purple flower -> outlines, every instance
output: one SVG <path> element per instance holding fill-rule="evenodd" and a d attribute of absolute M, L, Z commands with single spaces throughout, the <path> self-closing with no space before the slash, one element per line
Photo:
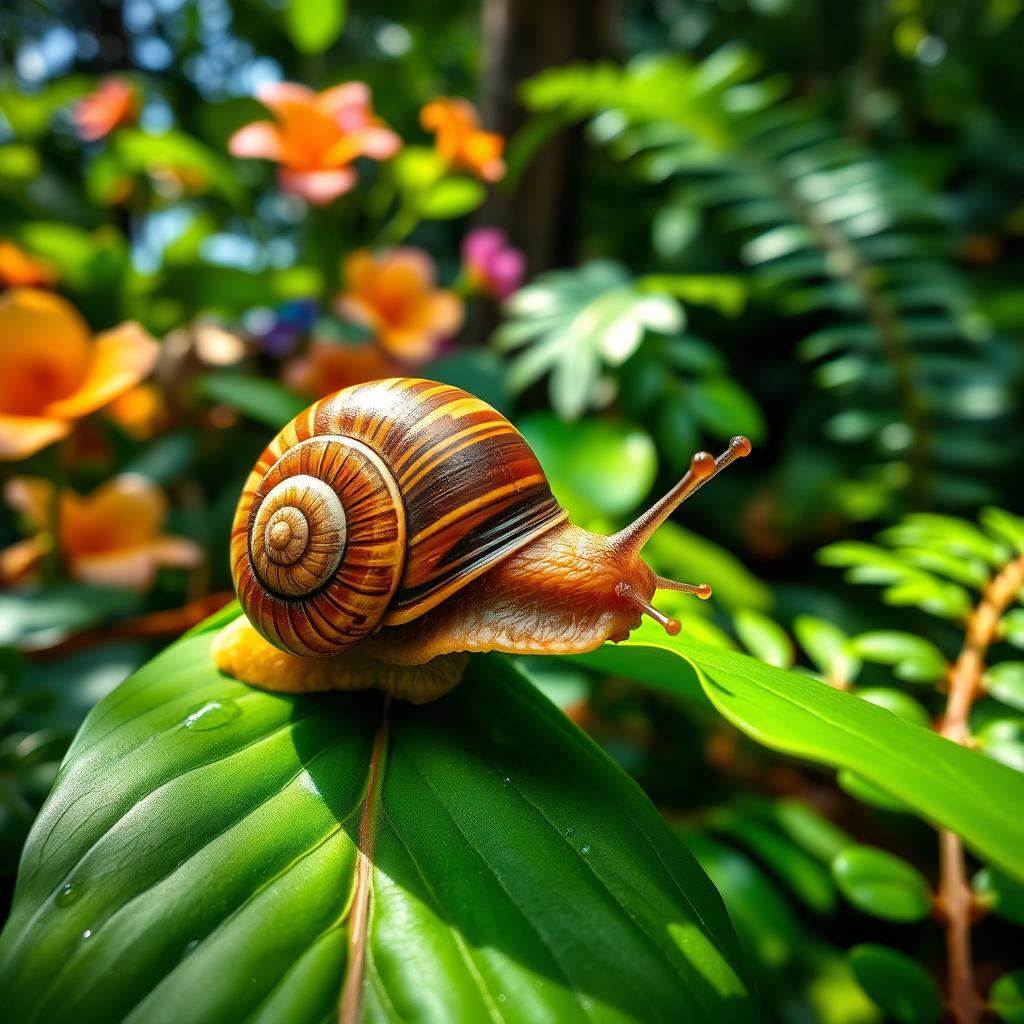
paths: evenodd
<path fill-rule="evenodd" d="M 506 233 L 502 229 L 485 227 L 471 230 L 464 239 L 462 249 L 463 264 L 472 289 L 500 300 L 505 299 L 521 286 L 525 273 L 525 258 L 522 252 L 509 244 Z"/>

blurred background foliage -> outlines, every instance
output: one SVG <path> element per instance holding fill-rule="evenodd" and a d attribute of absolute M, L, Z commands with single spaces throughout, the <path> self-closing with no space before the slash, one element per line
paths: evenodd
<path fill-rule="evenodd" d="M 4 439 L 0 627 L 0 867 L 8 899 L 21 843 L 84 712 L 150 654 L 229 599 L 227 535 L 241 483 L 269 435 L 314 398 L 351 383 L 392 374 L 422 375 L 467 387 L 513 418 L 538 453 L 559 499 L 582 526 L 616 529 L 678 475 L 694 450 L 748 433 L 757 455 L 693 501 L 648 547 L 656 570 L 716 588 L 706 606 L 669 593 L 658 600 L 694 637 L 806 672 L 1024 771 L 1024 622 L 1018 573 L 1024 546 L 1020 512 L 1024 364 L 1024 79 L 1019 72 L 1024 16 L 1019 0 L 869 0 L 602 0 L 363 4 L 354 0 L 51 0 L 0 9 L 0 284 L 4 285 L 2 418 L 45 412 L 24 395 L 129 320 L 160 342 L 136 337 L 134 368 L 60 422 L 53 444 Z M 940 860 L 931 830 L 871 784 L 846 771 L 837 778 L 756 748 L 713 714 L 704 699 L 675 700 L 584 661 L 528 662 L 530 676 L 642 783 L 719 886 L 758 976 L 768 1016 L 779 1021 L 974 1020 L 952 997 L 943 942 L 952 853 Z M 1024 888 L 956 850 L 972 886 L 973 986 L 1006 1021 L 1024 1020 L 1019 954 Z M 289 114 L 274 87 L 285 81 L 320 89 L 362 81 L 373 100 L 353 99 L 356 122 L 382 133 L 358 143 L 355 181 L 301 176 L 317 164 L 312 93 Z M 268 155 L 239 131 L 275 116 L 284 157 Z M 993 620 L 974 679 L 956 688 L 983 613 Z M 305 148 L 306 166 L 289 179 L 288 148 Z M 39 334 L 24 326 L 38 305 Z M 437 98 L 466 97 L 476 111 Z"/>

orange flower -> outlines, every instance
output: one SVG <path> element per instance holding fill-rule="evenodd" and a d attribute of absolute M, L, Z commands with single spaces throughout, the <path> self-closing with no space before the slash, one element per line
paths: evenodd
<path fill-rule="evenodd" d="M 157 357 L 158 345 L 137 323 L 126 323 L 93 337 L 83 319 L 67 301 L 54 293 L 19 287 L 0 296 L 0 461 L 24 458 L 69 434 L 74 420 L 98 409 L 139 382 L 152 368 Z"/>
<path fill-rule="evenodd" d="M 16 287 L 37 285 L 50 286 L 54 284 L 57 276 L 53 267 L 44 261 L 34 258 L 10 241 L 4 240 L 0 242 L 0 286 L 12 286 Z"/>
<path fill-rule="evenodd" d="M 59 494 L 58 548 L 71 576 L 86 583 L 143 590 L 151 586 L 159 567 L 191 568 L 201 560 L 201 549 L 191 540 L 161 533 L 168 507 L 162 491 L 144 477 L 125 473 L 100 486 L 88 498 L 66 489 Z M 52 542 L 47 539 L 52 532 L 53 483 L 45 480 L 21 478 L 10 481 L 4 492 L 9 504 L 24 515 L 38 532 L 36 536 L 15 545 L 0 554 L 0 574 L 7 583 L 30 572 Z"/>
<path fill-rule="evenodd" d="M 353 252 L 345 259 L 344 272 L 347 288 L 338 301 L 338 311 L 343 315 L 374 330 L 378 344 L 392 357 L 411 362 L 425 361 L 434 354 L 443 338 L 459 329 L 464 310 L 460 300 L 453 292 L 435 288 L 436 271 L 430 256 L 421 250 L 407 247 L 376 255 L 365 249 Z"/>
<path fill-rule="evenodd" d="M 446 165 L 455 169 L 467 171 L 490 183 L 501 179 L 506 171 L 502 157 L 505 141 L 500 134 L 482 131 L 478 112 L 466 99 L 441 97 L 427 104 L 421 111 L 420 120 L 422 127 L 435 135 L 437 152 Z"/>
<path fill-rule="evenodd" d="M 379 347 L 372 343 L 353 346 L 324 341 L 313 341 L 305 354 L 293 359 L 286 364 L 283 375 L 287 385 L 298 393 L 314 398 L 320 398 L 350 386 L 374 380 L 400 375 L 403 366 L 388 357 Z"/>
<path fill-rule="evenodd" d="M 401 146 L 400 138 L 374 115 L 369 87 L 360 82 L 350 82 L 316 93 L 300 84 L 280 83 L 266 85 L 257 92 L 257 98 L 272 111 L 277 122 L 261 121 L 252 123 L 237 131 L 229 141 L 229 150 L 234 156 L 272 160 L 280 165 L 279 180 L 283 190 L 300 196 L 315 205 L 327 204 L 356 185 L 357 175 L 350 165 L 360 156 L 381 160 L 391 158 Z"/>
<path fill-rule="evenodd" d="M 118 127 L 134 121 L 138 114 L 140 104 L 138 93 L 130 83 L 120 78 L 106 78 L 96 90 L 79 100 L 72 113 L 72 118 L 78 137 L 85 141 L 96 141 L 105 137 Z"/>
<path fill-rule="evenodd" d="M 153 436 L 165 414 L 165 405 L 160 391 L 154 384 L 141 384 L 126 391 L 113 400 L 106 409 L 106 415 L 126 433 L 138 439 L 145 439 Z"/>

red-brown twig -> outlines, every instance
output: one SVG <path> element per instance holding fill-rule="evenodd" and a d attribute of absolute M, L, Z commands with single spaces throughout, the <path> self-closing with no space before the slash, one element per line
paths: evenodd
<path fill-rule="evenodd" d="M 939 728 L 942 735 L 965 746 L 969 739 L 968 714 L 980 688 L 988 648 L 996 638 L 999 620 L 1024 585 L 1024 556 L 1008 564 L 987 584 L 979 603 L 967 619 L 964 644 L 949 672 L 947 707 Z M 966 866 L 961 839 L 954 833 L 944 830 L 940 834 L 940 880 L 937 904 L 946 926 L 948 969 L 948 997 L 950 1011 L 958 1024 L 975 1024 L 981 1017 L 982 1004 L 974 982 L 970 932 L 974 903 L 966 875 Z"/>

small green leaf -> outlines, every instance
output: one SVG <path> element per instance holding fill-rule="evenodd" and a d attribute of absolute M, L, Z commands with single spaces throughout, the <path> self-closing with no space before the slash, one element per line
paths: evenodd
<path fill-rule="evenodd" d="M 418 192 L 427 188 L 437 182 L 445 174 L 445 164 L 434 149 L 421 146 L 406 146 L 398 153 L 394 162 L 394 169 L 397 182 L 402 189 L 412 192 Z"/>
<path fill-rule="evenodd" d="M 443 179 L 430 186 L 422 192 L 417 201 L 417 211 L 426 220 L 446 220 L 465 216 L 479 207 L 486 197 L 486 190 L 480 182 L 467 178 L 458 177 Z"/>
<path fill-rule="evenodd" d="M 982 684 L 991 696 L 1015 709 L 1024 711 L 1024 662 L 1003 662 L 988 668 L 982 679 Z"/>
<path fill-rule="evenodd" d="M 979 516 L 980 523 L 1000 541 L 1006 544 L 1020 554 L 1024 554 L 1024 518 L 1017 516 L 998 508 L 989 507 L 982 510 Z"/>
<path fill-rule="evenodd" d="M 284 13 L 287 32 L 297 49 L 308 54 L 319 54 L 328 49 L 341 33 L 345 22 L 348 0 L 286 0 L 287 4 Z"/>
<path fill-rule="evenodd" d="M 831 621 L 809 615 L 801 615 L 796 618 L 793 624 L 795 634 L 801 646 L 827 681 L 835 683 L 849 683 L 855 679 L 860 669 L 860 661 L 850 649 L 848 635 Z"/>
<path fill-rule="evenodd" d="M 1024 1024 L 1024 970 L 1016 970 L 1002 976 L 992 985 L 988 995 L 988 1006 L 1005 1024 Z"/>
<path fill-rule="evenodd" d="M 943 995 L 935 982 L 919 963 L 905 954 L 878 944 L 860 944 L 849 951 L 849 960 L 856 980 L 871 998 L 889 1017 L 904 1024 L 933 1024 L 942 1018 L 944 1007 Z"/>
<path fill-rule="evenodd" d="M 1024 718 L 1003 718 L 990 719 L 975 735 L 974 740 L 978 748 L 988 756 L 1020 772 L 1024 772 Z"/>
<path fill-rule="evenodd" d="M 258 422 L 276 430 L 281 428 L 310 404 L 308 399 L 298 396 L 279 383 L 267 378 L 233 372 L 218 372 L 204 375 L 198 379 L 199 390 L 206 398 L 226 405 Z"/>
<path fill-rule="evenodd" d="M 771 806 L 770 814 L 778 826 L 797 844 L 823 862 L 830 863 L 836 854 L 851 843 L 849 836 L 825 817 L 799 800 L 790 798 L 775 801 Z"/>
<path fill-rule="evenodd" d="M 895 676 L 908 682 L 919 683 L 935 683 L 944 677 L 948 669 L 947 661 L 935 645 L 921 637 L 905 632 L 884 630 L 865 633 L 853 637 L 850 643 L 851 649 L 865 660 L 893 666 Z"/>
<path fill-rule="evenodd" d="M 884 687 L 869 687 L 855 690 L 855 694 L 862 699 L 892 712 L 905 721 L 926 728 L 931 728 L 931 719 L 926 709 L 921 703 L 902 691 Z"/>
<path fill-rule="evenodd" d="M 733 620 L 737 634 L 748 651 L 766 663 L 778 667 L 787 668 L 792 666 L 794 657 L 793 647 L 784 629 L 765 614 L 749 609 L 742 609 L 734 615 Z"/>
<path fill-rule="evenodd" d="M 907 804 L 892 796 L 857 773 L 848 769 L 842 769 L 837 773 L 836 782 L 842 790 L 863 803 L 880 810 L 895 813 L 909 813 L 910 809 Z"/>
<path fill-rule="evenodd" d="M 911 922 L 921 920 L 932 911 L 932 897 L 927 882 L 917 869 L 897 856 L 873 847 L 858 845 L 849 847 L 838 854 L 832 862 L 833 875 L 842 893 L 852 905 L 869 914 L 887 920 L 899 922 Z"/>
<path fill-rule="evenodd" d="M 978 901 L 992 912 L 999 916 L 1020 926 L 1024 926 L 1024 884 L 1012 878 L 996 868 L 988 866 L 978 871 L 971 882 Z"/>
<path fill-rule="evenodd" d="M 565 423 L 549 413 L 534 413 L 517 424 L 544 468 L 556 497 L 577 522 L 604 518 L 613 520 L 635 510 L 651 488 L 657 471 L 657 457 L 653 442 L 642 429 L 608 420 L 587 420 L 574 423 Z"/>
<path fill-rule="evenodd" d="M 694 383 L 687 392 L 695 415 L 710 433 L 720 437 L 744 434 L 757 444 L 764 437 L 765 425 L 761 412 L 749 393 L 729 378 L 722 376 L 707 379 Z"/>
<path fill-rule="evenodd" d="M 1024 608 L 1016 608 L 1006 613 L 999 622 L 999 632 L 1002 639 L 1016 647 L 1024 649 Z"/>

